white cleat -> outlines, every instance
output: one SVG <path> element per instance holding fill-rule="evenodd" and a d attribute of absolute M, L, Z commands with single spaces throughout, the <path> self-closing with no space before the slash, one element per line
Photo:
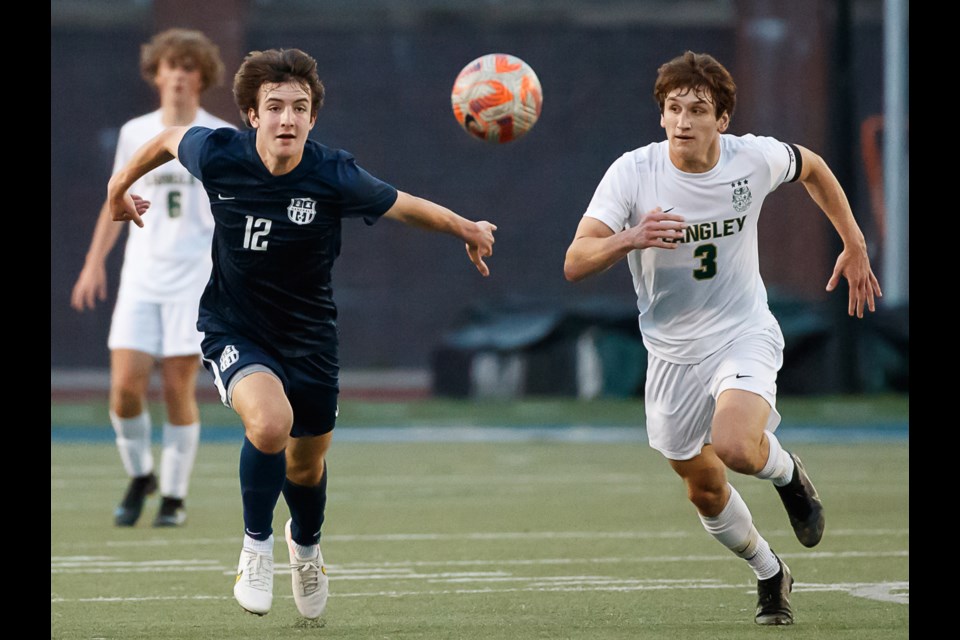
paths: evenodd
<path fill-rule="evenodd" d="M 242 608 L 251 613 L 262 616 L 269 612 L 272 604 L 273 589 L 274 564 L 272 555 L 258 553 L 245 547 L 241 552 L 236 580 L 234 588 L 234 596 Z"/>
<path fill-rule="evenodd" d="M 316 552 L 313 557 L 304 558 L 297 556 L 291 532 L 292 519 L 286 522 L 285 529 L 285 537 L 288 547 L 292 580 L 292 587 L 295 603 L 300 614 L 307 619 L 314 619 L 320 617 L 325 609 L 329 593 L 329 582 L 320 549 L 319 544 L 315 546 Z"/>

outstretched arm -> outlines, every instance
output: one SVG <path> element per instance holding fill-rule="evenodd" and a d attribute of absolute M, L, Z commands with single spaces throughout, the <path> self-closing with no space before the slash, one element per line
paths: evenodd
<path fill-rule="evenodd" d="M 603 272 L 634 250 L 654 247 L 671 250 L 676 249 L 675 241 L 682 238 L 686 226 L 681 215 L 663 212 L 659 207 L 644 215 L 638 225 L 616 233 L 603 222 L 595 218 L 585 216 L 581 220 L 576 231 L 574 239 L 567 251 L 564 266 L 564 274 L 567 281 L 575 282 L 597 273 Z"/>
<path fill-rule="evenodd" d="M 105 301 L 107 293 L 107 278 L 105 265 L 106 259 L 116 242 L 122 229 L 120 225 L 112 224 L 111 214 L 106 202 L 103 203 L 97 220 L 92 240 L 85 258 L 85 262 L 71 293 L 71 306 L 76 310 L 82 312 L 87 308 L 94 309 L 97 301 Z M 141 214 L 146 211 L 150 203 L 135 195 L 132 198 L 137 212 Z"/>
<path fill-rule="evenodd" d="M 116 242 L 122 229 L 120 225 L 112 224 L 112 217 L 105 201 L 99 213 L 90 246 L 86 255 L 84 265 L 71 292 L 71 305 L 75 310 L 83 312 L 86 308 L 94 309 L 97 301 L 105 301 L 107 293 L 107 281 L 105 265 L 106 259 Z"/>
<path fill-rule="evenodd" d="M 415 227 L 450 234 L 465 241 L 468 257 L 484 277 L 491 273 L 482 258 L 492 256 L 494 240 L 493 233 L 498 227 L 486 221 L 473 222 L 462 217 L 447 208 L 427 200 L 399 191 L 397 200 L 384 216 Z"/>
<path fill-rule="evenodd" d="M 139 228 L 144 226 L 140 214 L 146 210 L 138 207 L 137 202 L 127 191 L 134 182 L 150 171 L 177 157 L 179 143 L 189 127 L 169 127 L 140 147 L 123 167 L 109 179 L 106 205 L 114 221 L 123 221 L 132 220 Z"/>
<path fill-rule="evenodd" d="M 842 275 L 847 279 L 849 286 L 848 315 L 862 318 L 865 305 L 871 312 L 875 311 L 875 297 L 883 296 L 878 281 L 871 268 L 864 237 L 855 219 L 843 189 L 825 161 L 817 154 L 797 144 L 802 160 L 802 168 L 799 179 L 815 202 L 827 216 L 842 239 L 844 247 L 837 259 L 833 272 L 826 286 L 826 291 L 834 291 Z"/>

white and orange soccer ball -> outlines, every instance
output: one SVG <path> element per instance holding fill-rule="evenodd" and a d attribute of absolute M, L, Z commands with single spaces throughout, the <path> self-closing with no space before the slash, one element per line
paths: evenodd
<path fill-rule="evenodd" d="M 529 132 L 539 118 L 542 107 L 542 89 L 538 77 L 530 66 L 522 60 L 512 55 L 499 53 L 492 53 L 477 58 L 464 67 L 455 80 L 451 96 L 451 100 L 454 116 L 463 129 L 479 139 L 493 143 L 504 143 L 520 138 Z"/>

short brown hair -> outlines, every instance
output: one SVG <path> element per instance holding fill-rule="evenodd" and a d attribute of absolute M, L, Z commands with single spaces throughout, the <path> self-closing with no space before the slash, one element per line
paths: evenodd
<path fill-rule="evenodd" d="M 317 65 L 315 59 L 299 49 L 271 49 L 266 51 L 253 51 L 248 54 L 235 76 L 233 90 L 235 102 L 246 125 L 250 126 L 248 115 L 249 109 L 257 110 L 260 87 L 266 84 L 282 83 L 294 81 L 311 94 L 311 118 L 315 118 L 323 104 L 325 89 L 317 74 Z"/>
<path fill-rule="evenodd" d="M 142 45 L 140 66 L 142 76 L 147 82 L 153 84 L 160 62 L 165 59 L 171 62 L 189 67 L 198 67 L 201 73 L 201 92 L 212 86 L 218 86 L 222 81 L 224 66 L 220 57 L 219 48 L 200 31 L 176 28 L 172 28 L 157 34 L 148 42 Z"/>
<path fill-rule="evenodd" d="M 698 54 L 687 50 L 683 55 L 679 56 L 660 66 L 654 89 L 654 97 L 662 114 L 664 110 L 665 100 L 671 92 L 677 89 L 688 89 L 700 93 L 707 92 L 714 103 L 716 117 L 720 118 L 725 111 L 731 119 L 736 103 L 736 84 L 727 69 L 709 54 Z"/>

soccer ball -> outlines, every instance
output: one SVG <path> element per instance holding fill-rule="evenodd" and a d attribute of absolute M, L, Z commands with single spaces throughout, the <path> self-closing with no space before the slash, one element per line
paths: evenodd
<path fill-rule="evenodd" d="M 465 131 L 482 140 L 493 143 L 505 143 L 523 136 L 530 131 L 540 116 L 542 105 L 542 90 L 539 80 L 531 67 L 521 59 L 508 54 L 492 53 L 477 58 L 464 67 L 455 80 L 451 96 L 452 107 L 455 118 Z"/>

